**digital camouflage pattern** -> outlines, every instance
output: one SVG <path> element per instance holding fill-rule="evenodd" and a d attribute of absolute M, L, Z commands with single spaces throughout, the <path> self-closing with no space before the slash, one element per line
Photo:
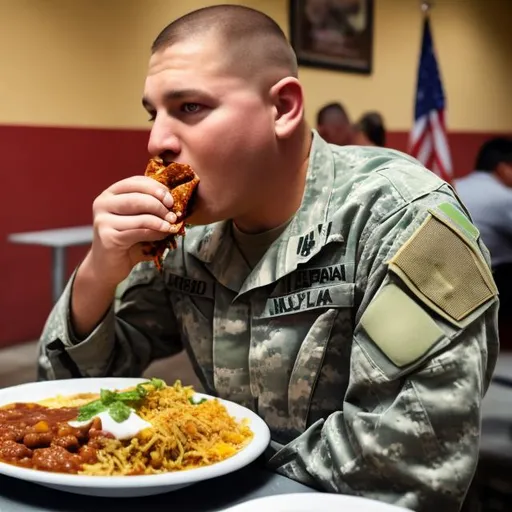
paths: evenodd
<path fill-rule="evenodd" d="M 403 367 L 395 366 L 361 327 L 360 319 L 371 302 L 389 282 L 407 291 L 399 277 L 389 270 L 387 262 L 439 205 L 450 203 L 467 219 L 468 215 L 449 186 L 410 157 L 394 151 L 367 147 L 337 147 L 326 144 L 315 132 L 303 203 L 291 223 L 251 272 L 233 241 L 229 221 L 190 229 L 178 248 L 165 259 L 163 277 L 157 273 L 152 263 L 140 263 L 131 274 L 117 311 L 111 310 L 88 339 L 77 344 L 69 327 L 70 283 L 48 319 L 40 344 L 40 376 L 49 379 L 77 376 L 139 376 L 152 360 L 187 349 L 206 392 L 241 404 L 256 411 L 270 426 L 273 441 L 284 446 L 268 463 L 280 473 L 326 491 L 360 495 L 418 510 L 459 510 L 476 467 L 480 427 L 480 405 L 494 367 L 498 350 L 496 297 L 474 307 L 470 323 L 463 328 L 438 315 L 414 295 L 407 294 L 436 325 L 442 337 L 423 354 Z M 415 343 L 419 334 L 413 329 L 401 334 L 407 343 Z M 400 310 L 394 318 L 382 318 L 382 323 L 393 321 L 400 327 Z M 486 248 L 479 246 L 488 262 Z"/>

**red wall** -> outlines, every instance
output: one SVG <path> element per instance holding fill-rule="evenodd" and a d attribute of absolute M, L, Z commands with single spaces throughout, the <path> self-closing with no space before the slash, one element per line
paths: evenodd
<path fill-rule="evenodd" d="M 85 129 L 14 126 L 0 126 L 2 185 L 0 189 L 0 267 L 1 277 L 0 298 L 0 346 L 37 338 L 51 307 L 51 249 L 44 247 L 11 244 L 6 240 L 10 233 L 91 224 L 91 202 L 102 190 L 119 179 L 143 172 L 147 159 L 146 146 L 148 133 L 143 130 Z M 449 137 L 457 176 L 471 171 L 477 149 L 482 142 L 494 134 L 478 133 L 454 133 Z M 408 134 L 404 132 L 391 132 L 387 145 L 402 150 L 406 150 Z M 68 275 L 85 254 L 86 248 L 79 247 L 68 250 Z"/>
<path fill-rule="evenodd" d="M 145 169 L 147 132 L 131 130 L 81 129 L 14 126 L 0 126 L 0 167 L 2 174 L 2 185 L 0 189 L 0 346 L 37 338 L 51 307 L 51 248 L 12 244 L 6 240 L 9 233 L 91 224 L 91 202 L 108 185 L 124 177 L 140 173 Z M 77 247 L 68 251 L 68 272 L 85 256 L 86 248 Z"/>

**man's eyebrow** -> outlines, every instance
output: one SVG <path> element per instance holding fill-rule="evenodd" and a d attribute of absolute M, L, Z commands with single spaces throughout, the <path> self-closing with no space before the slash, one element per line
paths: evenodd
<path fill-rule="evenodd" d="M 145 109 L 148 110 L 148 111 L 153 109 L 153 106 L 149 100 L 144 97 L 142 99 L 142 104 Z"/>
<path fill-rule="evenodd" d="M 188 89 L 174 89 L 169 91 L 164 94 L 164 100 L 169 101 L 178 99 L 182 99 L 185 97 L 204 95 L 206 94 L 205 91 L 198 89 L 190 88 Z"/>
<path fill-rule="evenodd" d="M 200 89 L 188 88 L 190 89 L 174 89 L 164 93 L 163 97 L 165 102 L 182 99 L 187 97 L 196 96 L 206 96 L 207 94 L 206 92 Z M 142 100 L 142 105 L 148 110 L 153 109 L 153 105 L 151 103 L 145 96 Z"/>

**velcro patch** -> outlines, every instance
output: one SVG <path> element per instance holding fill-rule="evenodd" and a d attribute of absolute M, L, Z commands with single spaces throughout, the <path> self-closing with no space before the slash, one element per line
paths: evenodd
<path fill-rule="evenodd" d="M 460 229 L 464 231 L 468 236 L 474 240 L 477 240 L 479 236 L 479 232 L 476 226 L 470 222 L 470 220 L 457 208 L 453 204 L 449 203 L 443 203 L 438 205 L 437 209 L 445 215 Z M 431 210 L 435 217 L 435 211 Z"/>
<path fill-rule="evenodd" d="M 380 349 L 397 367 L 401 368 L 413 363 L 424 355 L 439 341 L 444 337 L 444 333 L 427 312 L 395 284 L 389 284 L 383 288 L 369 305 L 360 320 L 361 325 L 371 339 Z"/>
<path fill-rule="evenodd" d="M 429 214 L 424 222 L 388 263 L 390 270 L 397 275 L 417 298 L 451 323 L 459 327 L 466 325 L 472 318 L 471 314 L 479 308 L 491 303 L 497 292 L 490 270 L 476 243 L 446 220 Z"/>

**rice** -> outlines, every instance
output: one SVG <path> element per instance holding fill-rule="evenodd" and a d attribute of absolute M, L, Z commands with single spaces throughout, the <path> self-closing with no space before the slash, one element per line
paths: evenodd
<path fill-rule="evenodd" d="M 51 408 L 70 407 L 80 407 L 86 404 L 99 398 L 99 394 L 87 393 L 81 393 L 71 396 L 66 396 L 60 395 L 39 401 L 37 403 L 44 406 Z"/>
<path fill-rule="evenodd" d="M 153 425 L 130 440 L 124 441 L 113 439 L 107 439 L 97 453 L 98 462 L 94 464 L 85 464 L 80 474 L 100 476 L 154 474 L 185 470 L 210 465 L 228 458 L 234 455 L 251 441 L 253 434 L 246 421 L 238 421 L 230 416 L 224 405 L 216 399 L 211 399 L 195 405 L 189 401 L 195 393 L 192 387 L 184 387 L 178 380 L 175 385 L 148 392 L 136 414 Z"/>

